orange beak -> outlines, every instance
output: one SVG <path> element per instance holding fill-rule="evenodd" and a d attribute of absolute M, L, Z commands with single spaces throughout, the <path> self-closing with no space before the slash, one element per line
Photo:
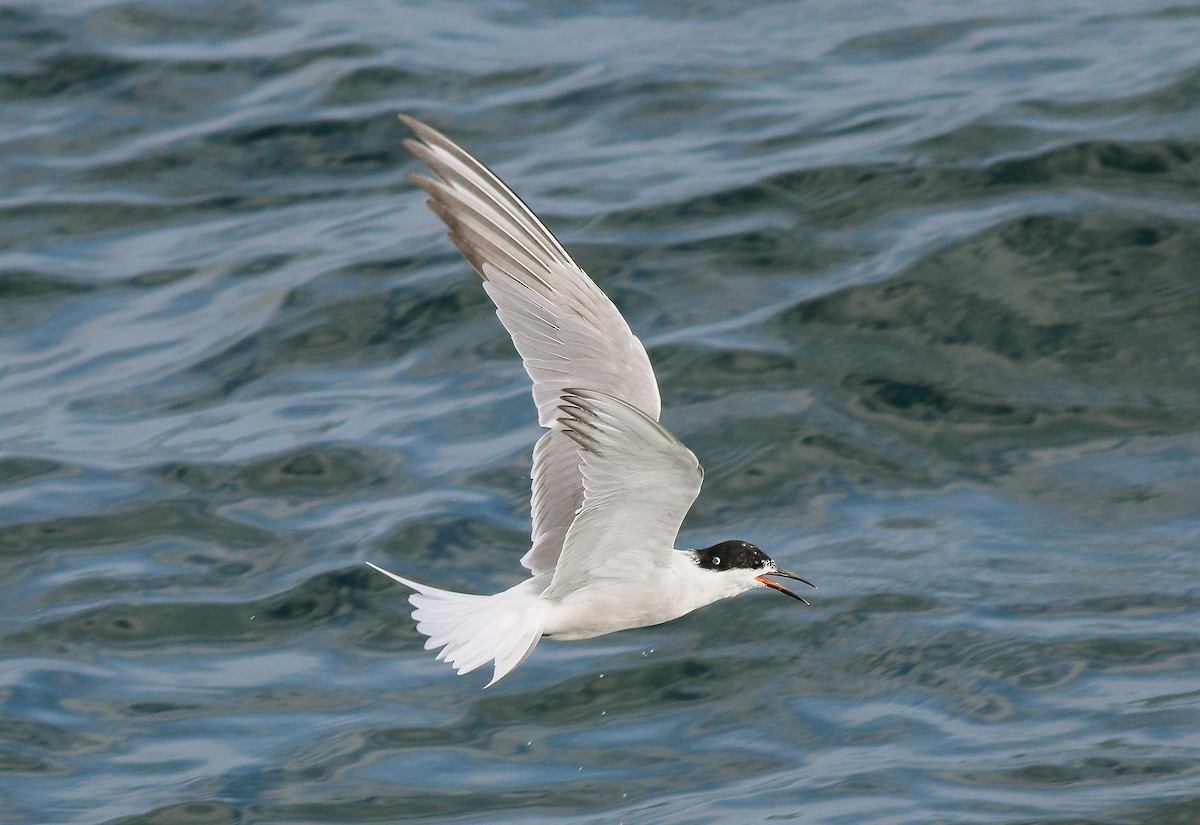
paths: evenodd
<path fill-rule="evenodd" d="M 780 584 L 768 578 L 767 575 L 780 576 L 803 582 L 811 587 L 816 588 L 814 584 L 801 576 L 782 570 L 776 570 L 770 573 L 761 575 L 755 579 L 767 587 L 778 591 L 802 602 L 807 605 L 811 604 L 807 600 Z"/>

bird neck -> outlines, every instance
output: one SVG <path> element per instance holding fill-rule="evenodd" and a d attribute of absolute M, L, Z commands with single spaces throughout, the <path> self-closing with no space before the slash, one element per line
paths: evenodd
<path fill-rule="evenodd" d="M 755 586 L 753 571 L 728 570 L 724 571 L 714 571 L 703 568 L 697 562 L 696 553 L 690 549 L 676 552 L 673 562 L 676 579 L 679 585 L 679 599 L 687 604 L 690 611 L 719 600 L 737 595 Z"/>

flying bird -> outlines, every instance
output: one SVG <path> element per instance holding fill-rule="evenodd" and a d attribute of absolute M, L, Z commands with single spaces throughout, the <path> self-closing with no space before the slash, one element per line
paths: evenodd
<path fill-rule="evenodd" d="M 410 598 L 418 631 L 429 637 L 425 644 L 463 675 L 493 661 L 492 685 L 521 664 L 541 639 L 578 640 L 670 621 L 703 606 L 753 588 L 771 588 L 804 602 L 808 601 L 769 577 L 786 577 L 814 586 L 802 577 L 782 569 L 763 551 L 747 541 L 730 540 L 702 549 L 673 548 L 683 518 L 700 491 L 703 471 L 695 455 L 659 423 L 661 396 L 647 353 L 617 309 L 527 206 L 487 167 L 438 131 L 412 117 L 400 117 L 416 136 L 404 145 L 437 176 L 413 174 L 411 179 L 429 195 L 428 206 L 449 228 L 449 237 L 478 273 L 531 378 L 539 422 L 546 430 L 534 447 L 532 474 L 532 546 L 520 561 L 530 576 L 508 590 L 488 596 L 442 590 L 367 564 L 416 592 Z"/>

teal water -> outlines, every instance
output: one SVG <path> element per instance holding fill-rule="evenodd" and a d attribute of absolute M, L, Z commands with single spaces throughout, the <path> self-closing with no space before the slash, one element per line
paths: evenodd
<path fill-rule="evenodd" d="M 652 3 L 144 2 L 54 0 L 0 5 L 0 822 L 29 823 L 910 823 L 1111 823 L 1188 825 L 1200 819 L 1200 5 L 1175 2 Z M 539 649 L 517 672 L 486 692 L 484 672 L 460 678 L 422 649 L 402 591 L 363 566 L 367 558 L 439 586 L 487 592 L 516 582 L 527 545 L 529 452 L 538 433 L 524 373 L 480 286 L 410 182 L 400 110 L 432 122 L 494 166 L 544 218 L 646 341 L 664 393 L 664 421 L 705 463 L 707 484 L 680 537 L 689 547 L 744 537 L 819 584 L 812 609 L 763 591 L 724 602 L 667 625 Z"/>

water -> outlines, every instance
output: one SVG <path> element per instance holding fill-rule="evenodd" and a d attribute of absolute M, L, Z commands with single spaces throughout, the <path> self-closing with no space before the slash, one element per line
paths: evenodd
<path fill-rule="evenodd" d="M 0 822 L 57 823 L 477 822 L 1190 823 L 1200 821 L 1200 116 L 1200 6 L 1177 2 L 684 4 L 147 2 L 68 1 L 7 4 L 0 17 Z M 548 222 L 645 339 L 663 389 L 665 423 L 700 455 L 708 480 L 680 540 L 690 546 L 746 537 L 819 585 L 811 610 L 768 592 L 745 595 L 667 625 L 574 644 L 543 644 L 521 669 L 487 692 L 483 672 L 460 679 L 422 650 L 400 588 L 367 570 L 367 558 L 438 585 L 486 592 L 515 582 L 527 540 L 528 462 L 537 430 L 525 376 L 479 285 L 409 181 L 399 110 L 430 120 L 496 167 Z"/>

